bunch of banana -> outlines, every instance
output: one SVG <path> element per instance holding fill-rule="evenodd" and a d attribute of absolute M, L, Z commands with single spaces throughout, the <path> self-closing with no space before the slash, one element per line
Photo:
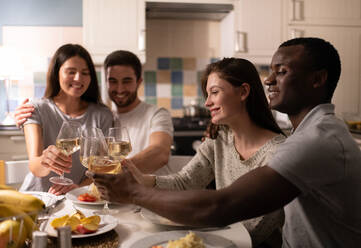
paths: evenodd
<path fill-rule="evenodd" d="M 23 247 L 26 238 L 31 238 L 32 232 L 35 227 L 35 223 L 32 217 L 34 217 L 34 213 L 38 212 L 45 208 L 45 204 L 39 199 L 33 196 L 28 194 L 24 194 L 12 189 L 7 188 L 0 184 L 0 247 L 10 247 L 12 248 Z M 15 215 L 15 218 L 5 218 L 7 217 L 11 217 Z"/>
<path fill-rule="evenodd" d="M 45 206 L 44 202 L 39 199 L 38 198 L 28 194 L 24 194 L 20 192 L 13 190 L 8 190 L 4 189 L 6 190 L 0 190 L 0 204 L 7 204 L 11 205 L 16 206 L 16 208 L 28 213 L 33 212 L 37 212 L 45 208 Z"/>
<path fill-rule="evenodd" d="M 0 184 L 0 190 L 5 190 L 3 189 L 10 190 L 16 190 L 10 186 L 2 184 Z"/>

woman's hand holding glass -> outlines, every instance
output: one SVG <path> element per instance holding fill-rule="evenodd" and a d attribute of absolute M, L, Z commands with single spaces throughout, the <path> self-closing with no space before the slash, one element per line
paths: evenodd
<path fill-rule="evenodd" d="M 68 156 L 64 154 L 58 149 L 57 149 L 55 145 L 50 145 L 42 152 L 41 165 L 56 173 L 60 175 L 64 173 L 70 173 L 70 171 L 72 164 L 72 160 L 71 156 Z"/>
<path fill-rule="evenodd" d="M 72 154 L 80 149 L 80 140 L 79 142 L 81 126 L 80 123 L 72 121 L 64 121 L 57 137 L 56 142 L 56 149 L 61 153 L 66 156 L 71 160 L 71 154 Z M 66 169 L 67 168 L 58 168 L 60 173 L 60 177 L 52 177 L 49 179 L 51 183 L 62 185 L 72 185 L 73 181 L 70 179 L 64 177 L 64 172 L 70 172 L 70 168 Z M 51 147 L 52 151 L 55 149 Z M 60 157 L 60 153 L 55 153 L 58 154 Z"/>

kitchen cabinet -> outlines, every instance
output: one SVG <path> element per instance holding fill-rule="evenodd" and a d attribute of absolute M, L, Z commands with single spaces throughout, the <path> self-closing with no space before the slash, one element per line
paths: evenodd
<path fill-rule="evenodd" d="M 340 26 L 344 25 L 351 26 L 361 26 L 361 0 L 348 0 L 344 1 L 336 0 L 285 0 L 285 10 L 288 14 L 287 18 L 290 25 L 313 25 L 316 23 L 322 25 L 333 25 Z"/>
<path fill-rule="evenodd" d="M 143 64 L 145 61 L 145 31 L 145 0 L 88 0 L 83 0 L 83 43 L 92 56 L 94 63 L 99 65 L 103 64 L 105 57 L 110 53 L 116 50 L 129 50 L 138 56 Z"/>
<path fill-rule="evenodd" d="M 288 32 L 290 37 L 295 34 L 295 28 L 297 29 L 296 33 L 301 34 L 305 37 L 320 37 L 332 43 L 338 51 L 341 59 L 341 76 L 333 98 L 333 102 L 336 106 L 336 112 L 340 117 L 342 112 L 349 112 L 361 115 L 361 64 L 360 60 L 361 48 L 361 28 L 356 27 L 318 26 L 288 26 Z"/>
<path fill-rule="evenodd" d="M 25 139 L 23 134 L 22 131 L 18 130 L 8 130 L 6 131 L 0 131 L 0 145 L 1 149 L 0 152 L 0 160 L 11 161 L 21 160 L 25 160 L 29 157 L 27 155 Z"/>
<path fill-rule="evenodd" d="M 336 106 L 336 114 L 341 117 L 343 112 L 347 112 L 361 115 L 361 64 L 360 60 L 361 48 L 361 1 L 357 0 L 340 1 L 334 0 L 283 0 L 284 11 L 286 15 L 285 22 L 286 29 L 284 35 L 285 39 L 300 37 L 319 37 L 331 42 L 339 52 L 341 60 L 341 76 L 333 98 L 333 102 Z"/>
<path fill-rule="evenodd" d="M 236 22 L 235 23 L 234 46 L 235 56 L 238 57 L 246 58 L 255 63 L 262 63 L 269 64 L 273 54 L 281 43 L 283 34 L 283 29 L 282 0 L 256 0 L 258 1 L 250 0 L 235 0 L 234 2 Z"/>

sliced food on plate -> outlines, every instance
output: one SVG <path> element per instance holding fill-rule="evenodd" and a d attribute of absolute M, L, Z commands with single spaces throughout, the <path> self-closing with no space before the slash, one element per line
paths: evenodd
<path fill-rule="evenodd" d="M 95 202 L 100 200 L 100 194 L 97 188 L 94 183 L 93 183 L 89 185 L 89 187 L 88 192 L 78 195 L 77 199 L 80 201 L 87 202 Z"/>
<path fill-rule="evenodd" d="M 55 229 L 59 227 L 67 226 L 71 226 L 70 227 L 73 233 L 78 234 L 84 234 L 93 233 L 97 231 L 99 227 L 100 220 L 101 220 L 99 216 L 98 215 L 94 215 L 87 217 L 80 211 L 76 209 L 76 212 L 70 215 L 66 215 L 53 219 L 50 225 Z"/>
<path fill-rule="evenodd" d="M 89 202 L 96 202 L 98 200 L 97 197 L 96 197 L 93 195 L 89 193 L 84 193 L 79 195 L 78 195 L 77 199 L 80 201 Z"/>
<path fill-rule="evenodd" d="M 96 187 L 91 184 L 91 185 L 76 188 L 70 191 L 65 194 L 65 198 L 73 202 L 73 203 L 87 205 L 97 205 L 104 204 L 105 201 L 100 198 L 100 194 L 97 189 Z"/>

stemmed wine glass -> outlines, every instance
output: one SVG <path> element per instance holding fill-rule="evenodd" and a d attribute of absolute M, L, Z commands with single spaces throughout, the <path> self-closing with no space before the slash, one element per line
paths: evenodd
<path fill-rule="evenodd" d="M 109 128 L 108 133 L 107 139 L 108 143 L 109 155 L 110 156 L 116 160 L 121 160 L 125 158 L 132 150 L 131 142 L 130 140 L 129 133 L 126 127 L 112 127 L 114 128 Z"/>
<path fill-rule="evenodd" d="M 58 135 L 56 139 L 56 147 L 64 154 L 68 156 L 72 154 L 80 149 L 80 142 L 79 142 L 81 126 L 80 123 L 73 121 L 64 121 L 62 124 L 61 128 Z M 69 185 L 74 184 L 72 180 L 64 177 L 64 173 L 63 173 L 59 176 L 52 177 L 48 180 L 55 184 L 65 185 Z"/>
<path fill-rule="evenodd" d="M 96 156 L 104 156 L 107 154 L 108 148 L 106 144 L 101 141 L 102 137 L 104 137 L 101 129 L 94 127 L 88 127 L 81 131 L 80 146 L 80 161 L 84 167 L 88 168 L 89 170 L 90 159 Z"/>
<path fill-rule="evenodd" d="M 107 173 L 111 174 L 118 173 L 120 169 L 121 165 L 119 160 L 115 160 L 110 157 L 108 153 L 108 146 L 106 142 L 105 138 L 100 128 L 91 127 L 83 130 L 81 138 L 80 159 L 81 163 L 91 171 L 97 173 Z M 109 215 L 116 214 L 118 211 L 109 209 L 108 202 L 109 201 L 105 201 L 104 208 L 100 211 L 95 211 L 96 214 L 105 215 Z"/>

